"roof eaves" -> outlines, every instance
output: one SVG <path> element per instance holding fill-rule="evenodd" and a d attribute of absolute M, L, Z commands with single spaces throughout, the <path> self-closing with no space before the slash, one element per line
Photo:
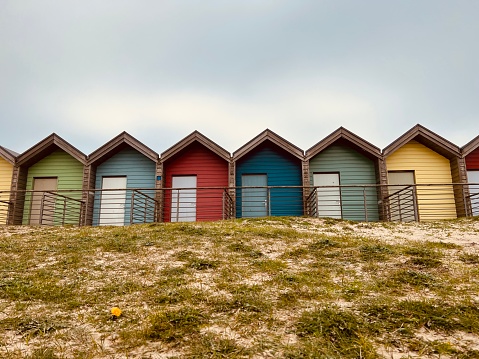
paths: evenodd
<path fill-rule="evenodd" d="M 478 135 L 461 148 L 461 153 L 464 157 L 470 154 L 470 153 L 478 148 L 479 148 L 479 135 Z"/>
<path fill-rule="evenodd" d="M 268 140 L 284 150 L 288 152 L 296 157 L 301 160 L 305 159 L 304 158 L 304 151 L 295 145 L 285 139 L 274 132 L 268 129 L 266 129 L 244 145 L 238 149 L 233 153 L 233 161 L 236 161 L 248 153 L 262 143 L 267 140 Z"/>
<path fill-rule="evenodd" d="M 382 158 L 381 150 L 376 146 L 365 140 L 359 136 L 343 127 L 340 127 L 329 135 L 317 143 L 307 150 L 305 156 L 307 161 L 333 144 L 338 140 L 343 139 L 349 142 L 359 148 L 363 151 L 377 158 Z"/>
<path fill-rule="evenodd" d="M 226 161 L 230 161 L 231 156 L 229 152 L 225 149 L 217 144 L 213 141 L 199 132 L 200 131 L 195 130 L 187 136 L 163 152 L 161 153 L 160 157 L 162 162 L 166 161 L 174 156 L 195 142 L 197 142 L 220 157 Z"/>
<path fill-rule="evenodd" d="M 426 146 L 437 152 L 435 148 L 431 148 L 431 145 L 438 148 L 442 155 L 447 155 L 444 157 L 460 157 L 461 152 L 459 147 L 441 136 L 421 125 L 417 124 L 382 150 L 383 156 L 387 157 L 393 153 L 404 145 L 412 140 L 416 140 Z"/>
<path fill-rule="evenodd" d="M 13 165 L 15 164 L 16 158 L 18 155 L 19 154 L 9 149 L 2 146 L 0 146 L 0 156 Z"/>
<path fill-rule="evenodd" d="M 157 153 L 147 146 L 126 132 L 124 131 L 93 152 L 88 156 L 88 164 L 91 164 L 101 160 L 106 156 L 113 151 L 119 146 L 123 144 L 127 144 L 129 146 L 142 154 L 146 157 L 155 162 L 157 162 L 159 157 L 158 153 Z"/>
<path fill-rule="evenodd" d="M 22 165 L 28 162 L 38 156 L 40 156 L 52 146 L 56 146 L 62 150 L 69 154 L 84 165 L 86 164 L 87 158 L 85 154 L 56 134 L 53 133 L 44 139 L 39 142 L 35 145 L 28 149 L 17 157 L 17 164 Z"/>

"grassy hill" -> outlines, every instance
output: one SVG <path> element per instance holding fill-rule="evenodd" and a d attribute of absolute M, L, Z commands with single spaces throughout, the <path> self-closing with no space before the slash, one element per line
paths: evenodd
<path fill-rule="evenodd" d="M 360 223 L 327 219 L 293 218 L 266 218 L 217 222 L 138 225 L 126 227 L 0 227 L 0 357 L 9 358 L 383 358 L 431 357 L 436 358 L 479 358 L 479 221 L 472 219 L 412 224 Z M 111 307 L 119 307 L 123 313 L 118 317 L 112 317 Z"/>

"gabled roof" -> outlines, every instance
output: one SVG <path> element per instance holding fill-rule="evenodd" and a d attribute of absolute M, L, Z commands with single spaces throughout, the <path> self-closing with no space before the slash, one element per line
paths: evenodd
<path fill-rule="evenodd" d="M 470 153 L 478 148 L 479 148 L 479 135 L 473 139 L 461 148 L 461 152 L 464 157 L 470 154 Z"/>
<path fill-rule="evenodd" d="M 225 160 L 230 162 L 230 153 L 225 149 L 214 142 L 199 132 L 196 130 L 190 134 L 162 153 L 161 154 L 161 159 L 163 162 L 169 159 L 195 142 L 199 143 Z"/>
<path fill-rule="evenodd" d="M 152 161 L 157 162 L 159 157 L 158 153 L 157 153 L 148 147 L 126 132 L 124 131 L 102 146 L 93 152 L 88 156 L 88 164 L 97 163 L 103 162 L 127 146 L 132 148 L 140 153 Z"/>
<path fill-rule="evenodd" d="M 270 130 L 266 129 L 254 138 L 233 153 L 233 160 L 236 161 L 245 155 L 264 142 L 269 141 L 301 160 L 305 159 L 303 150 L 293 144 L 277 134 Z"/>
<path fill-rule="evenodd" d="M 380 149 L 369 142 L 358 136 L 352 132 L 343 127 L 342 126 L 323 139 L 307 150 L 305 154 L 306 160 L 308 160 L 315 156 L 330 146 L 337 142 L 345 142 L 358 151 L 364 153 L 369 157 L 373 157 L 378 158 L 382 157 Z"/>
<path fill-rule="evenodd" d="M 15 164 L 16 157 L 18 156 L 18 153 L 17 153 L 2 146 L 0 146 L 0 157 L 1 157 L 13 165 Z"/>
<path fill-rule="evenodd" d="M 385 148 L 383 150 L 383 155 L 386 157 L 390 155 L 404 145 L 413 140 L 415 140 L 446 158 L 451 159 L 455 157 L 461 157 L 460 148 L 456 145 L 435 133 L 421 125 L 419 123 L 390 144 Z"/>
<path fill-rule="evenodd" d="M 83 164 L 86 165 L 86 155 L 70 144 L 53 132 L 52 134 L 47 137 L 32 147 L 21 154 L 17 158 L 17 165 L 24 166 L 24 165 L 29 166 L 37 162 L 41 159 L 47 156 L 57 149 L 61 149 Z"/>

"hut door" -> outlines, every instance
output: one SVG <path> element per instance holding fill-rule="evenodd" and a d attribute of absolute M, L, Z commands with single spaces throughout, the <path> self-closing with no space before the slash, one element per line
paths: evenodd
<path fill-rule="evenodd" d="M 469 188 L 470 195 L 471 201 L 472 214 L 475 216 L 479 216 L 479 170 L 469 170 L 471 171 L 467 171 L 468 181 L 470 183 L 476 183 L 476 185 L 470 185 Z"/>
<path fill-rule="evenodd" d="M 313 173 L 313 182 L 314 186 L 336 186 L 338 187 L 320 188 L 316 189 L 318 207 L 316 212 L 318 217 L 342 218 L 340 185 L 340 178 L 339 173 Z"/>
<path fill-rule="evenodd" d="M 196 221 L 196 209 L 197 195 L 196 191 L 197 183 L 197 176 L 172 176 L 172 188 L 178 188 L 172 190 L 171 218 L 171 222 L 191 222 Z"/>
<path fill-rule="evenodd" d="M 408 222 L 417 220 L 416 195 L 415 188 L 407 185 L 413 185 L 415 182 L 414 171 L 390 171 L 388 174 L 389 194 L 388 198 L 390 214 L 389 213 L 390 220 Z"/>
<path fill-rule="evenodd" d="M 43 224 L 48 225 L 52 225 L 54 218 L 54 203 L 50 203 L 44 207 L 43 213 L 41 213 L 42 208 L 41 204 L 44 192 L 34 192 L 32 196 L 32 200 L 30 216 L 30 224 L 33 225 Z M 33 178 L 33 191 L 56 191 L 58 179 L 56 177 L 52 178 Z"/>
<path fill-rule="evenodd" d="M 267 188 L 244 188 L 247 187 L 267 186 L 267 175 L 263 174 L 258 175 L 242 175 L 242 187 L 243 185 L 242 193 L 242 217 L 252 218 L 255 217 L 263 217 L 268 215 L 269 209 L 269 205 Z"/>
<path fill-rule="evenodd" d="M 125 219 L 125 207 L 126 195 L 127 177 L 121 176 L 123 177 L 102 177 L 102 189 L 107 190 L 102 192 L 101 196 L 99 225 L 113 225 L 120 226 L 124 225 Z"/>

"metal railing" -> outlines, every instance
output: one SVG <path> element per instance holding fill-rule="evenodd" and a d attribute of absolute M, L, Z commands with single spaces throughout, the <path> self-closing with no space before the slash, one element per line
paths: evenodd
<path fill-rule="evenodd" d="M 271 216 L 298 216 L 327 217 L 358 221 L 425 221 L 479 215 L 479 184 L 468 183 L 462 184 L 349 185 L 331 186 L 276 186 L 220 187 L 121 189 L 106 189 L 55 191 L 30 191 L 2 192 L 0 199 L 0 224 L 85 225 L 125 225 L 139 223 L 193 221 L 207 221 L 236 218 L 245 218 Z"/>
<path fill-rule="evenodd" d="M 468 207 L 469 213 L 467 213 L 471 216 L 479 216 L 479 185 L 475 185 L 473 186 L 469 186 L 469 192 L 473 192 L 472 193 L 466 196 L 466 201 L 469 205 Z"/>
<path fill-rule="evenodd" d="M 40 214 L 39 215 L 38 224 L 43 225 L 64 225 L 68 224 L 77 225 L 81 225 L 83 222 L 82 216 L 85 203 L 81 200 L 50 191 L 41 192 Z"/>
<path fill-rule="evenodd" d="M 13 203 L 8 200 L 1 199 L 3 197 L 0 197 L 0 221 L 0 225 L 4 225 L 8 224 L 8 216 L 10 212 L 10 209 Z"/>
<path fill-rule="evenodd" d="M 339 186 L 319 186 L 311 187 L 305 201 L 306 209 L 306 215 L 314 217 L 327 217 L 341 219 L 346 219 L 360 221 L 378 221 L 380 218 L 380 209 L 378 199 L 378 186 L 372 185 L 341 185 Z"/>
<path fill-rule="evenodd" d="M 149 223 L 158 221 L 158 216 L 159 204 L 157 200 L 149 195 L 139 190 L 132 190 L 131 201 L 130 224 Z"/>
<path fill-rule="evenodd" d="M 386 213 L 386 217 L 388 221 L 398 221 L 405 222 L 418 221 L 417 199 L 416 188 L 411 185 L 396 190 L 397 186 L 390 186 L 388 191 L 393 192 L 384 198 Z"/>

